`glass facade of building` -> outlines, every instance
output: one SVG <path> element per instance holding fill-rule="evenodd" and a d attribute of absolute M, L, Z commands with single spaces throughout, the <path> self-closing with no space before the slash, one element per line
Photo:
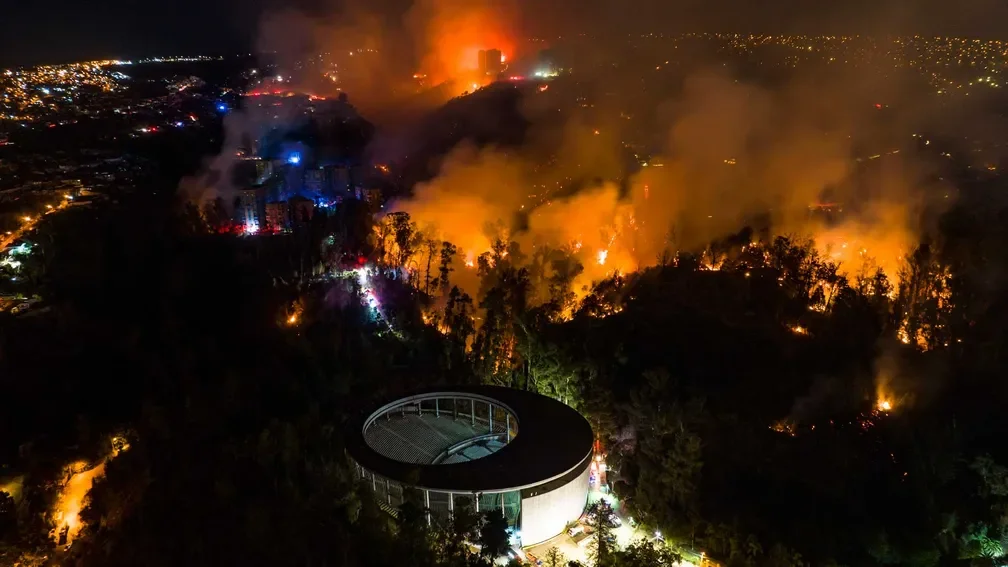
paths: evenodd
<path fill-rule="evenodd" d="M 561 533 L 567 523 L 580 517 L 586 503 L 593 437 L 589 424 L 576 411 L 556 401 L 533 393 L 483 386 L 468 390 L 436 391 L 415 394 L 384 405 L 348 423 L 349 453 L 355 462 L 355 471 L 362 485 L 370 489 L 378 504 L 393 515 L 407 501 L 424 511 L 430 524 L 446 522 L 456 510 L 466 509 L 475 513 L 499 512 L 526 544 L 535 544 Z M 483 462 L 515 440 L 522 426 L 518 418 L 525 419 L 523 438 L 503 453 Z"/>
<path fill-rule="evenodd" d="M 454 510 L 466 508 L 474 512 L 501 511 L 507 519 L 509 527 L 520 528 L 521 508 L 521 491 L 516 489 L 504 492 L 482 493 L 453 492 L 423 489 L 412 487 L 405 487 L 399 483 L 374 474 L 358 466 L 357 470 L 358 476 L 364 486 L 370 487 L 377 502 L 384 508 L 391 512 L 397 510 L 404 502 L 411 501 L 421 508 L 427 509 L 432 523 L 446 520 Z"/>

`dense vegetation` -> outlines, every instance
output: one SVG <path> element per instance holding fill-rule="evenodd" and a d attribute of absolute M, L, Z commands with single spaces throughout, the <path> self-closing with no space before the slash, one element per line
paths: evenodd
<path fill-rule="evenodd" d="M 532 259 L 524 259 L 517 244 L 500 242 L 477 261 L 482 286 L 475 301 L 448 291 L 444 314 L 429 315 L 453 344 L 471 344 L 467 357 L 482 380 L 539 391 L 571 403 L 588 415 L 616 459 L 615 489 L 640 520 L 731 564 L 929 564 L 1000 557 L 1004 543 L 1003 458 L 996 440 L 1005 423 L 998 414 L 1000 331 L 992 332 L 1002 287 L 985 249 L 1004 239 L 990 195 L 973 194 L 944 216 L 940 232 L 918 246 L 892 284 L 883 272 L 869 272 L 848 280 L 808 242 L 782 236 L 759 241 L 747 230 L 692 254 L 681 253 L 653 268 L 597 283 L 569 318 L 564 313 L 575 300 L 571 284 L 578 271 L 564 251 L 536 249 Z M 386 219 L 395 243 L 385 260 L 400 264 L 421 241 L 401 216 Z M 481 313 L 480 326 L 456 325 L 460 305 Z M 414 281 L 425 281 L 421 267 L 414 267 Z"/>
<path fill-rule="evenodd" d="M 447 525 L 428 527 L 416 503 L 393 519 L 377 509 L 349 470 L 340 439 L 343 421 L 364 399 L 432 384 L 486 382 L 537 391 L 569 403 L 588 416 L 609 455 L 612 488 L 641 524 L 665 533 L 672 545 L 646 540 L 620 551 L 607 547 L 605 510 L 595 509 L 595 564 L 610 566 L 673 565 L 683 550 L 702 549 L 717 563 L 757 566 L 993 563 L 1008 543 L 1008 453 L 1003 444 L 1006 359 L 1008 208 L 992 189 L 964 193 L 894 275 L 871 271 L 849 279 L 801 237 L 758 235 L 747 229 L 699 250 L 671 252 L 648 269 L 575 288 L 582 268 L 567 249 L 522 250 L 518 243 L 500 239 L 468 269 L 454 244 L 430 239 L 403 213 L 377 218 L 369 204 L 354 200 L 297 225 L 291 234 L 252 238 L 218 234 L 222 204 L 201 211 L 158 194 L 127 196 L 98 210 L 70 210 L 41 225 L 26 275 L 48 300 L 45 313 L 0 319 L 0 562 L 21 564 L 138 565 L 484 565 L 505 546 L 498 521 L 461 512 Z M 54 509 L 78 461 L 104 464 L 81 513 L 82 528 L 65 551 Z M 379 268 L 373 283 L 383 309 L 369 309 L 348 269 L 361 256 Z M 470 295 L 457 286 L 459 271 L 471 269 L 479 285 Z M 482 555 L 464 543 L 481 542 Z"/>

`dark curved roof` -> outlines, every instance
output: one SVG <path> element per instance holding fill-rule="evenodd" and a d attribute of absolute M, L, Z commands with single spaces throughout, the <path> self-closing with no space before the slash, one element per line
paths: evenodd
<path fill-rule="evenodd" d="M 590 424 L 582 415 L 569 406 L 540 394 L 496 386 L 460 386 L 424 389 L 378 403 L 348 421 L 346 432 L 347 450 L 351 457 L 364 468 L 380 476 L 409 485 L 431 489 L 472 492 L 506 490 L 535 485 L 563 474 L 585 461 L 592 451 L 594 438 Z M 368 418 L 378 409 L 399 399 L 442 392 L 448 397 L 453 393 L 484 396 L 498 401 L 512 410 L 518 422 L 518 433 L 510 443 L 492 454 L 476 460 L 451 464 L 419 465 L 397 461 L 379 454 L 366 443 L 363 430 Z"/>

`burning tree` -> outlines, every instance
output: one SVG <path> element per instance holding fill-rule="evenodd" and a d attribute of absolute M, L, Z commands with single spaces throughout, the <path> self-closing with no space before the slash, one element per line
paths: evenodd
<path fill-rule="evenodd" d="M 582 300 L 579 312 L 594 318 L 604 318 L 619 312 L 623 310 L 623 297 L 628 278 L 619 274 L 614 275 L 594 285 L 590 293 Z"/>
<path fill-rule="evenodd" d="M 901 270 L 899 276 L 899 284 L 894 307 L 896 318 L 899 322 L 898 337 L 905 344 L 912 344 L 923 350 L 929 350 L 943 346 L 948 346 L 951 336 L 949 325 L 952 312 L 950 281 L 951 277 L 949 268 L 940 262 L 934 246 L 929 242 L 924 242 L 914 250 Z"/>
<path fill-rule="evenodd" d="M 449 340 L 449 361 L 461 363 L 464 357 L 475 331 L 473 304 L 471 297 L 463 292 L 456 286 L 449 292 L 443 318 L 441 323 L 447 332 L 445 333 Z"/>
<path fill-rule="evenodd" d="M 408 213 L 396 212 L 387 215 L 375 224 L 374 231 L 376 253 L 380 263 L 398 269 L 407 269 L 410 261 L 422 239 L 416 223 L 412 221 Z"/>
<path fill-rule="evenodd" d="M 453 261 L 458 251 L 457 247 L 448 241 L 443 241 L 441 247 L 439 258 L 438 278 L 437 283 L 439 288 L 446 291 L 450 283 L 449 277 L 454 268 L 452 268 Z"/>

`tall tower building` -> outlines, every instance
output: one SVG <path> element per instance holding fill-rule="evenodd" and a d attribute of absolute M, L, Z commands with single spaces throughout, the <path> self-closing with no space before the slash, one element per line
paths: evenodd
<path fill-rule="evenodd" d="M 242 224 L 242 228 L 245 233 L 252 234 L 256 233 L 262 228 L 264 228 L 265 214 L 265 189 L 259 186 L 254 186 L 241 189 L 239 196 L 239 206 L 237 212 L 238 220 Z"/>
<path fill-rule="evenodd" d="M 487 50 L 479 50 L 478 55 L 478 69 L 481 74 L 487 74 Z"/>
<path fill-rule="evenodd" d="M 500 49 L 490 49 L 486 51 L 485 58 L 485 73 L 495 77 L 503 70 L 502 60 L 502 55 Z"/>

